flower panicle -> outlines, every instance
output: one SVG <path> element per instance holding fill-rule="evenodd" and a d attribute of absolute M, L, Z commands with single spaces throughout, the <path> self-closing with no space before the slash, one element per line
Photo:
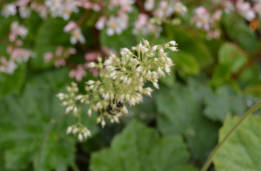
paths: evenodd
<path fill-rule="evenodd" d="M 176 52 L 178 51 L 177 46 L 178 44 L 174 41 L 159 45 L 151 46 L 148 40 L 143 39 L 139 44 L 130 49 L 126 48 L 122 48 L 120 51 L 120 58 L 113 54 L 112 54 L 104 61 L 100 58 L 97 63 L 90 63 L 89 67 L 100 69 L 100 80 L 88 80 L 85 85 L 86 94 L 79 94 L 77 84 L 72 82 L 71 86 L 67 86 L 67 94 L 61 93 L 57 94 L 57 96 L 60 100 L 64 100 L 61 105 L 67 106 L 66 113 L 72 113 L 77 116 L 79 115 L 80 105 L 88 105 L 89 109 L 85 112 L 89 117 L 93 116 L 94 111 L 100 114 L 96 122 L 100 124 L 104 128 L 106 124 L 105 118 L 109 119 L 111 123 L 118 123 L 121 116 L 129 114 L 125 104 L 129 104 L 130 106 L 134 106 L 139 103 L 143 102 L 143 95 L 152 96 L 153 89 L 149 87 L 144 87 L 146 82 L 151 82 L 156 89 L 159 89 L 158 79 L 162 76 L 165 77 L 165 73 L 170 74 L 171 72 L 171 68 L 174 64 L 169 55 L 168 50 Z M 78 139 L 81 140 L 86 137 L 84 133 L 79 131 L 77 127 L 73 129 L 69 127 L 67 133 L 71 132 L 74 134 L 79 132 Z"/>

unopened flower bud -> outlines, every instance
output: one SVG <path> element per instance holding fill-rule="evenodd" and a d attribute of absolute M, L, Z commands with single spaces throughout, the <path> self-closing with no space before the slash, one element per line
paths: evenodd
<path fill-rule="evenodd" d="M 66 134 L 70 134 L 72 130 L 72 127 L 70 125 L 67 129 Z"/>
<path fill-rule="evenodd" d="M 89 82 L 85 82 L 89 85 L 91 85 L 95 83 L 95 81 L 91 80 L 87 81 Z"/>
<path fill-rule="evenodd" d="M 81 133 L 79 133 L 78 137 L 79 141 L 82 141 L 83 139 L 83 137 Z"/>
<path fill-rule="evenodd" d="M 91 108 L 90 108 L 87 113 L 88 113 L 88 116 L 91 117 L 92 112 Z"/>
<path fill-rule="evenodd" d="M 175 47 L 169 47 L 170 50 L 177 52 L 179 50 Z"/>
<path fill-rule="evenodd" d="M 168 43 L 174 46 L 179 45 L 175 42 L 177 41 L 171 41 Z"/>
<path fill-rule="evenodd" d="M 90 68 L 93 68 L 97 65 L 93 62 L 90 62 L 89 65 Z"/>
<path fill-rule="evenodd" d="M 104 120 L 102 120 L 101 123 L 102 128 L 104 128 L 105 124 L 106 124 Z"/>
<path fill-rule="evenodd" d="M 155 51 L 157 50 L 158 46 L 159 45 L 156 45 L 152 47 L 152 50 Z"/>

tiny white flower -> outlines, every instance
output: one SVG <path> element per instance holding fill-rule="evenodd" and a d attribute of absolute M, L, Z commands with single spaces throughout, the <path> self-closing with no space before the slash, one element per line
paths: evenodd
<path fill-rule="evenodd" d="M 103 121 L 102 119 L 101 124 L 102 127 L 103 129 L 106 124 L 104 120 Z"/>
<path fill-rule="evenodd" d="M 62 101 L 62 106 L 64 106 L 68 105 L 68 102 L 64 101 L 63 103 Z"/>
<path fill-rule="evenodd" d="M 77 107 L 74 107 L 73 109 L 73 113 L 76 114 L 77 114 L 78 110 Z"/>
<path fill-rule="evenodd" d="M 175 47 L 169 47 L 170 50 L 177 52 L 179 50 Z"/>
<path fill-rule="evenodd" d="M 82 141 L 83 139 L 83 137 L 81 133 L 79 133 L 78 137 L 79 141 Z"/>
<path fill-rule="evenodd" d="M 86 82 L 87 84 L 91 85 L 95 83 L 96 82 L 92 80 L 88 80 L 90 81 Z"/>
<path fill-rule="evenodd" d="M 118 117 L 113 117 L 114 121 L 117 123 L 119 123 L 119 121 Z"/>
<path fill-rule="evenodd" d="M 153 86 L 158 89 L 159 89 L 159 85 L 155 82 L 153 82 Z"/>
<path fill-rule="evenodd" d="M 122 76 L 121 75 L 120 80 L 123 80 L 124 78 L 124 76 Z"/>
<path fill-rule="evenodd" d="M 141 72 L 142 68 L 140 65 L 136 70 L 137 72 Z"/>
<path fill-rule="evenodd" d="M 74 128 L 72 131 L 73 134 L 76 134 L 78 132 L 78 128 Z"/>
<path fill-rule="evenodd" d="M 174 46 L 179 45 L 175 42 L 177 41 L 171 41 L 168 43 Z"/>
<path fill-rule="evenodd" d="M 63 93 L 58 93 L 56 96 L 61 100 L 63 100 L 65 96 L 64 95 Z"/>
<path fill-rule="evenodd" d="M 149 44 L 148 40 L 143 39 L 144 44 L 147 46 L 149 46 Z"/>
<path fill-rule="evenodd" d="M 78 95 L 74 98 L 77 100 L 79 100 L 83 98 L 83 95 Z"/>
<path fill-rule="evenodd" d="M 93 89 L 94 85 L 91 85 L 89 87 L 91 91 Z"/>
<path fill-rule="evenodd" d="M 70 134 L 72 131 L 72 127 L 70 125 L 67 129 L 66 134 Z"/>
<path fill-rule="evenodd" d="M 163 48 L 162 48 L 159 50 L 160 54 L 163 54 L 164 52 Z"/>
<path fill-rule="evenodd" d="M 91 137 L 91 132 L 88 130 L 86 131 L 88 136 Z"/>
<path fill-rule="evenodd" d="M 97 65 L 93 62 L 90 62 L 89 65 L 90 68 L 93 68 Z"/>
<path fill-rule="evenodd" d="M 130 95 L 128 94 L 126 94 L 126 100 L 129 101 L 130 99 Z"/>
<path fill-rule="evenodd" d="M 73 107 L 72 106 L 68 106 L 66 109 L 65 113 L 67 114 L 71 111 Z"/>
<path fill-rule="evenodd" d="M 136 101 L 134 97 L 131 97 L 130 100 L 130 106 L 134 105 L 135 106 Z"/>
<path fill-rule="evenodd" d="M 131 85 L 130 84 L 132 80 L 130 77 L 127 82 L 127 85 Z"/>
<path fill-rule="evenodd" d="M 92 112 L 91 107 L 88 111 L 88 116 L 91 117 Z"/>
<path fill-rule="evenodd" d="M 97 124 L 101 122 L 101 118 L 99 116 L 96 120 L 96 122 Z"/>
<path fill-rule="evenodd" d="M 152 50 L 155 51 L 157 50 L 158 46 L 159 45 L 156 45 L 152 47 Z"/>

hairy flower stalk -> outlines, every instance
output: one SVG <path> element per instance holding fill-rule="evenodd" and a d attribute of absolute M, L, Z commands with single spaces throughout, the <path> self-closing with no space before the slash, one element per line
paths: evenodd
<path fill-rule="evenodd" d="M 174 40 L 164 44 L 151 47 L 147 40 L 144 40 L 130 49 L 122 48 L 120 52 L 121 58 L 118 57 L 112 54 L 103 62 L 101 58 L 98 58 L 98 63 L 90 63 L 89 67 L 95 68 L 100 70 L 100 80 L 96 81 L 90 80 L 85 85 L 86 94 L 78 94 L 78 88 L 75 82 L 72 85 L 67 87 L 68 94 L 64 94 L 60 93 L 57 95 L 60 100 L 64 100 L 62 105 L 67 106 L 66 113 L 72 112 L 76 116 L 80 117 L 79 111 L 81 105 L 89 105 L 90 107 L 86 113 L 90 116 L 92 115 L 92 111 L 96 111 L 100 114 L 97 119 L 97 123 L 100 123 L 103 128 L 106 124 L 105 118 L 109 119 L 113 123 L 119 123 L 119 117 L 129 114 L 125 104 L 133 106 L 143 101 L 142 99 L 143 95 L 151 96 L 153 89 L 149 87 L 144 87 L 146 82 L 151 82 L 156 89 L 159 89 L 158 80 L 160 76 L 165 76 L 165 73 L 170 74 L 171 70 L 170 67 L 174 65 L 171 59 L 165 51 L 167 49 L 177 52 L 177 44 Z M 67 132 L 68 133 L 78 134 L 78 138 L 81 142 L 83 138 L 90 136 L 90 132 L 87 128 L 83 127 L 80 122 L 75 125 L 68 127 Z"/>

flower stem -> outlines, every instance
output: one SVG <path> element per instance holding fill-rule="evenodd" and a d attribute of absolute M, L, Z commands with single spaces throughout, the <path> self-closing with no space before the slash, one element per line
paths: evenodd
<path fill-rule="evenodd" d="M 72 167 L 73 171 L 80 171 L 78 167 L 75 162 L 72 162 L 70 166 Z"/>
<path fill-rule="evenodd" d="M 225 142 L 232 134 L 242 123 L 245 119 L 261 106 L 261 100 L 255 104 L 252 108 L 248 110 L 246 114 L 240 119 L 226 135 L 222 140 L 214 149 L 210 154 L 208 158 L 204 164 L 201 170 L 202 171 L 207 171 L 207 170 L 211 163 L 213 158 L 217 152 L 222 146 Z"/>
<path fill-rule="evenodd" d="M 40 146 L 39 152 L 37 157 L 38 157 L 36 161 L 36 165 L 39 170 L 40 171 L 42 170 L 41 162 L 42 152 L 45 144 L 51 131 L 56 123 L 65 116 L 66 116 L 66 113 L 59 115 L 55 117 L 55 118 L 51 120 L 51 122 L 47 128 L 46 130 Z"/>

